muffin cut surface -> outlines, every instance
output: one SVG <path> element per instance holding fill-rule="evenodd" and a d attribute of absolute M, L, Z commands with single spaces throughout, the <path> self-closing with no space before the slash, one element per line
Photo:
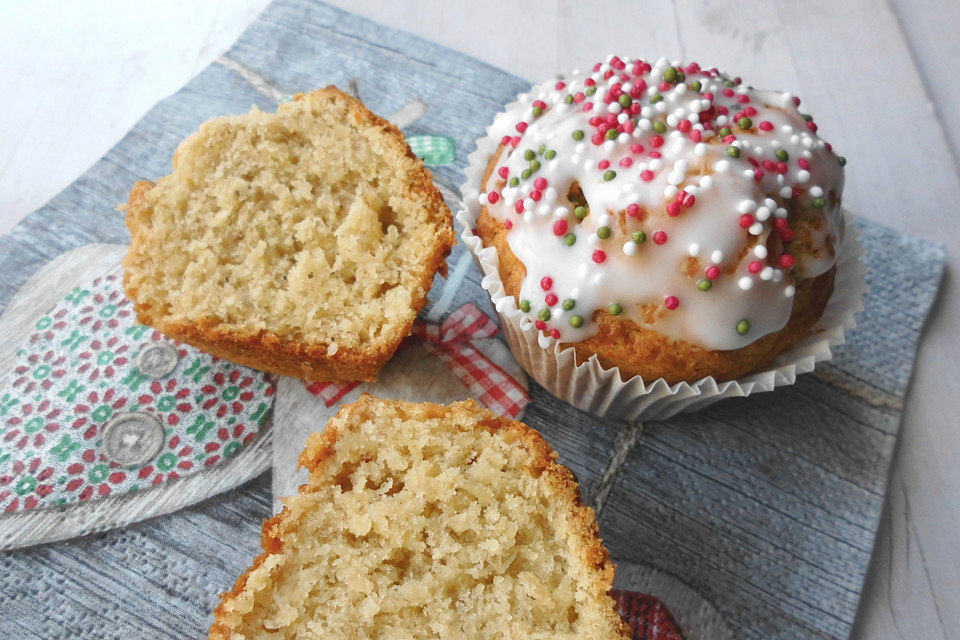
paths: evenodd
<path fill-rule="evenodd" d="M 220 356 L 261 369 L 313 380 L 373 379 L 407 334 L 437 271 L 445 272 L 444 259 L 453 243 L 451 215 L 429 173 L 410 151 L 400 131 L 334 87 L 299 95 L 272 114 L 254 109 L 247 115 L 211 119 L 181 144 L 174 156 L 174 172 L 155 183 L 139 182 L 132 190 L 126 216 L 132 244 L 124 262 L 126 294 L 134 301 L 139 320 L 169 335 Z"/>
<path fill-rule="evenodd" d="M 382 400 L 366 395 L 333 418 L 323 433 L 311 435 L 299 462 L 310 470 L 310 478 L 279 515 L 264 523 L 263 552 L 218 607 L 209 637 L 220 640 L 318 638 L 366 640 L 375 638 L 608 639 L 628 637 L 609 592 L 614 572 L 590 509 L 582 505 L 575 480 L 539 434 L 522 423 L 505 420 L 469 401 L 446 406 Z"/>

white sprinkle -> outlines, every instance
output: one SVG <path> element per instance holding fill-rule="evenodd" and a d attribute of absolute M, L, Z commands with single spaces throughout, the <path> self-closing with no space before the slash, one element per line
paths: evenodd
<path fill-rule="evenodd" d="M 810 172 L 806 170 L 800 170 L 797 174 L 797 181 L 800 183 L 804 183 L 808 182 L 811 176 Z"/>
<path fill-rule="evenodd" d="M 677 185 L 684 181 L 685 173 L 675 170 L 668 174 L 667 180 L 669 184 L 673 185 Z"/>
<path fill-rule="evenodd" d="M 534 216 L 533 212 L 528 210 L 524 212 L 522 218 L 524 222 L 529 224 L 530 223 L 534 220 Z"/>
<path fill-rule="evenodd" d="M 824 193 L 822 188 L 818 186 L 811 186 L 810 189 L 810 195 L 814 197 L 814 198 L 818 197 L 822 197 Z"/>
<path fill-rule="evenodd" d="M 710 258 L 711 262 L 715 264 L 720 264 L 723 260 L 723 252 L 720 250 L 716 250 L 712 252 Z"/>
<path fill-rule="evenodd" d="M 694 154 L 697 156 L 703 156 L 707 153 L 707 148 L 706 144 L 702 143 L 697 143 L 694 148 Z"/>
<path fill-rule="evenodd" d="M 689 108 L 690 112 L 697 113 L 704 109 L 701 106 L 702 102 L 699 98 L 694 100 L 689 103 Z"/>
<path fill-rule="evenodd" d="M 725 115 L 719 115 L 715 120 L 716 124 L 720 126 L 721 127 L 727 124 L 728 124 L 729 120 L 727 116 Z"/>
<path fill-rule="evenodd" d="M 596 286 L 602 285 L 605 279 L 605 271 L 600 271 L 593 276 L 591 280 L 592 284 Z"/>
<path fill-rule="evenodd" d="M 653 158 L 648 164 L 651 171 L 657 171 L 661 169 L 663 165 L 662 159 L 658 158 Z"/>
<path fill-rule="evenodd" d="M 564 206 L 560 206 L 555 209 L 554 213 L 555 217 L 562 219 L 567 217 L 570 212 L 568 208 Z"/>
<path fill-rule="evenodd" d="M 535 201 L 530 198 L 526 198 L 523 202 L 523 206 L 526 211 L 532 211 L 536 205 Z"/>
<path fill-rule="evenodd" d="M 553 159 L 548 162 L 547 166 L 548 170 L 553 171 L 554 171 L 558 168 L 559 164 L 559 160 L 557 159 Z"/>
<path fill-rule="evenodd" d="M 792 188 L 789 186 L 785 186 L 780 190 L 779 195 L 784 198 L 788 198 L 792 196 Z"/>
<path fill-rule="evenodd" d="M 532 182 L 527 182 L 521 186 L 521 193 L 525 196 L 529 194 L 533 189 L 534 188 Z"/>
<path fill-rule="evenodd" d="M 478 197 L 479 204 L 482 205 L 487 205 L 489 201 L 487 193 L 480 193 Z"/>
<path fill-rule="evenodd" d="M 584 279 L 587 275 L 589 271 L 589 264 L 585 263 L 579 263 L 577 270 L 577 275 L 579 279 Z"/>
<path fill-rule="evenodd" d="M 629 119 L 629 114 L 622 112 L 618 115 L 617 119 L 618 123 L 622 124 L 626 123 Z"/>
<path fill-rule="evenodd" d="M 577 164 L 581 162 L 582 158 L 581 154 L 575 153 L 571 155 L 570 159 L 572 163 Z"/>
<path fill-rule="evenodd" d="M 339 350 L 339 346 L 337 342 L 331 342 L 328 346 L 326 352 L 328 356 L 332 356 L 336 354 Z"/>
<path fill-rule="evenodd" d="M 751 235 L 759 236 L 763 231 L 763 225 L 759 222 L 755 222 L 750 226 L 748 230 Z"/>
<path fill-rule="evenodd" d="M 776 208 L 777 206 L 777 202 L 771 198 L 766 198 L 764 201 L 764 205 L 770 209 L 772 210 Z"/>
<path fill-rule="evenodd" d="M 768 254 L 767 248 L 763 244 L 759 244 L 754 247 L 753 252 L 756 257 L 762 260 L 766 258 Z"/>
<path fill-rule="evenodd" d="M 624 244 L 622 249 L 624 254 L 631 256 L 635 255 L 637 251 L 637 244 L 631 241 Z"/>
<path fill-rule="evenodd" d="M 790 137 L 789 141 L 794 145 L 800 142 L 800 136 L 795 134 Z"/>
<path fill-rule="evenodd" d="M 661 114 L 666 112 L 668 108 L 668 104 L 664 101 L 660 101 L 654 105 L 654 109 L 656 112 Z"/>
<path fill-rule="evenodd" d="M 772 280 L 775 282 L 779 282 L 783 279 L 784 275 L 785 272 L 781 270 L 777 269 L 774 273 Z"/>
<path fill-rule="evenodd" d="M 729 170 L 730 166 L 729 161 L 725 160 L 719 160 L 715 165 L 715 171 L 719 173 L 723 173 Z"/>
<path fill-rule="evenodd" d="M 675 170 L 676 170 L 685 174 L 689 167 L 688 163 L 685 160 L 681 159 L 677 160 L 674 166 Z"/>
<path fill-rule="evenodd" d="M 595 164 L 593 160 L 589 159 L 585 161 L 583 165 L 584 169 L 588 170 L 588 171 L 594 168 L 595 168 Z"/>
<path fill-rule="evenodd" d="M 604 151 L 608 153 L 612 152 L 616 147 L 616 142 L 613 140 L 607 140 L 603 145 Z"/>
<path fill-rule="evenodd" d="M 578 142 L 574 148 L 574 152 L 578 154 L 582 154 L 586 149 L 586 143 L 582 142 Z"/>
<path fill-rule="evenodd" d="M 738 281 L 738 286 L 743 290 L 750 290 L 753 286 L 754 282 L 752 278 L 748 277 L 741 277 Z"/>
<path fill-rule="evenodd" d="M 691 195 L 695 195 L 697 194 L 699 190 L 697 186 L 691 185 L 687 185 L 683 190 Z"/>
<path fill-rule="evenodd" d="M 516 199 L 512 197 L 505 197 L 503 202 L 503 206 L 508 209 L 509 209 L 513 208 L 516 202 Z"/>
<path fill-rule="evenodd" d="M 743 173 L 744 177 L 751 178 L 755 177 L 755 173 L 753 169 L 748 169 L 743 171 Z"/>
<path fill-rule="evenodd" d="M 543 193 L 543 200 L 548 203 L 551 203 L 555 201 L 558 195 L 556 189 L 552 187 L 548 187 Z"/>
<path fill-rule="evenodd" d="M 737 211 L 742 214 L 752 213 L 757 207 L 757 204 L 754 200 L 747 199 L 740 202 L 737 206 Z"/>
<path fill-rule="evenodd" d="M 617 142 L 623 144 L 624 144 L 630 141 L 631 135 L 626 133 L 620 133 L 617 138 Z"/>
<path fill-rule="evenodd" d="M 696 243 L 691 243 L 688 247 L 688 254 L 692 257 L 696 257 L 699 255 L 701 248 L 700 244 Z"/>
<path fill-rule="evenodd" d="M 761 206 L 756 210 L 755 217 L 760 222 L 766 221 L 770 217 L 771 213 L 770 209 L 766 206 Z"/>
<path fill-rule="evenodd" d="M 782 207 L 780 207 L 776 209 L 775 213 L 776 217 L 780 218 L 784 218 L 787 217 L 788 213 L 787 209 Z"/>
<path fill-rule="evenodd" d="M 593 233 L 588 236 L 587 240 L 588 244 L 592 245 L 593 246 L 598 244 L 600 240 L 600 238 L 594 233 Z"/>
<path fill-rule="evenodd" d="M 598 226 L 609 226 L 611 221 L 610 215 L 606 213 L 602 213 L 597 219 L 598 223 Z"/>
<path fill-rule="evenodd" d="M 671 184 L 664 188 L 664 196 L 671 198 L 675 196 L 679 191 L 677 187 Z"/>
<path fill-rule="evenodd" d="M 548 204 L 543 204 L 538 207 L 537 211 L 539 215 L 544 216 L 549 216 L 553 208 Z"/>
<path fill-rule="evenodd" d="M 759 274 L 760 278 L 765 281 L 770 280 L 773 276 L 774 272 L 773 268 L 767 266 L 762 269 Z"/>
<path fill-rule="evenodd" d="M 793 297 L 795 293 L 795 287 L 792 285 L 787 285 L 784 289 L 784 293 L 785 297 Z"/>
<path fill-rule="evenodd" d="M 679 121 L 676 115 L 671 114 L 666 117 L 666 124 L 670 127 L 676 127 Z"/>
<path fill-rule="evenodd" d="M 622 106 L 618 102 L 614 101 L 614 102 L 610 103 L 608 107 L 608 112 L 616 114 L 622 112 Z"/>
<path fill-rule="evenodd" d="M 713 184 L 713 178 L 710 176 L 702 176 L 699 182 L 701 189 L 706 189 L 710 188 Z"/>

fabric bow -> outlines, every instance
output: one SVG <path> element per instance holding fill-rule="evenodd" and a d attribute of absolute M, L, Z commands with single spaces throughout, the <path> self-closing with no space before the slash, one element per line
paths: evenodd
<path fill-rule="evenodd" d="M 418 320 L 413 324 L 412 335 L 422 340 L 441 360 L 464 385 L 475 399 L 486 407 L 505 417 L 516 418 L 530 399 L 524 387 L 473 344 L 474 340 L 492 338 L 499 333 L 499 326 L 472 303 L 467 303 L 451 313 L 441 324 Z M 337 383 L 315 383 L 307 383 L 307 390 L 322 399 L 327 407 L 331 406 L 360 384 L 359 382 Z"/>

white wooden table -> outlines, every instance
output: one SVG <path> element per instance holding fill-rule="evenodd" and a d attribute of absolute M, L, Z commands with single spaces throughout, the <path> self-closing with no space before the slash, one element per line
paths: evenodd
<path fill-rule="evenodd" d="M 830 141 L 849 159 L 845 204 L 862 215 L 949 246 L 951 268 L 960 256 L 960 45 L 956 35 L 960 6 L 956 0 L 741 0 L 736 3 L 700 0 L 613 1 L 549 0 L 521 3 L 504 0 L 469 3 L 417 0 L 383 3 L 373 0 L 337 0 L 333 4 L 455 48 L 523 77 L 539 79 L 563 70 L 585 66 L 612 52 L 654 57 L 664 55 L 719 66 L 759 87 L 781 88 L 800 95 Z M 157 0 L 148 9 L 101 0 L 80 3 L 0 3 L 0 85 L 6 88 L 0 104 L 0 234 L 62 189 L 107 151 L 155 101 L 173 92 L 225 50 L 268 0 L 234 0 L 223 4 Z M 925 336 L 907 406 L 886 509 L 854 634 L 854 638 L 960 638 L 960 427 L 956 399 L 960 397 L 960 341 L 955 338 L 960 318 L 960 287 L 949 271 Z"/>

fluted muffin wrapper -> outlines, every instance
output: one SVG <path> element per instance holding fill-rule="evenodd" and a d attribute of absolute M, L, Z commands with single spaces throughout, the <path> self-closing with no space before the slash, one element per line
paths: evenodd
<path fill-rule="evenodd" d="M 816 364 L 832 358 L 832 349 L 845 341 L 845 333 L 856 327 L 856 314 L 863 310 L 866 267 L 862 260 L 864 252 L 859 239 L 860 231 L 853 223 L 854 215 L 844 209 L 846 231 L 837 255 L 837 271 L 832 295 L 821 317 L 811 333 L 780 354 L 764 369 L 730 381 L 718 382 L 711 376 L 689 383 L 668 384 L 663 378 L 648 382 L 637 376 L 623 380 L 617 367 L 603 367 L 595 355 L 578 365 L 574 348 L 561 348 L 558 340 L 543 334 L 518 308 L 515 298 L 506 292 L 500 276 L 497 249 L 484 245 L 474 230 L 481 207 L 478 198 L 483 177 L 489 160 L 498 149 L 500 141 L 488 135 L 478 140 L 476 150 L 469 156 L 465 182 L 461 189 L 464 201 L 455 217 L 462 227 L 461 238 L 472 253 L 483 274 L 481 285 L 489 294 L 500 318 L 502 331 L 514 355 L 525 370 L 542 386 L 559 398 L 584 411 L 634 421 L 667 418 L 681 412 L 697 410 L 724 398 L 745 396 L 795 383 L 797 375 L 814 370 Z"/>

